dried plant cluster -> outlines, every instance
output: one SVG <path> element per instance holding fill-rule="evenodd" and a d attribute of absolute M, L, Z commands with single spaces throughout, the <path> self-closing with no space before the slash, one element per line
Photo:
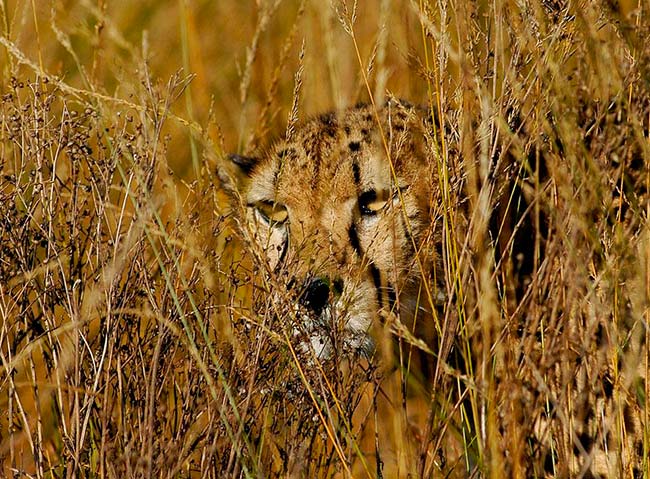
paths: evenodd
<path fill-rule="evenodd" d="M 335 2 L 325 7 L 315 2 L 178 2 L 123 6 L 83 1 L 45 7 L 36 2 L 0 3 L 0 344 L 0 477 L 645 477 L 649 476 L 648 329 L 650 290 L 650 233 L 648 227 L 650 172 L 650 16 L 643 2 L 571 1 Z M 249 153 L 283 132 L 290 136 L 310 114 L 361 102 L 380 105 L 389 96 L 407 98 L 446 123 L 428 122 L 440 148 L 428 159 L 439 180 L 442 244 L 421 246 L 440 249 L 449 300 L 425 342 L 395 318 L 374 330 L 378 354 L 371 359 L 338 354 L 320 362 L 304 352 L 295 333 L 293 299 L 284 280 L 271 272 L 260 253 L 241 233 L 237 202 L 225 194 L 215 171 L 229 152 Z"/>

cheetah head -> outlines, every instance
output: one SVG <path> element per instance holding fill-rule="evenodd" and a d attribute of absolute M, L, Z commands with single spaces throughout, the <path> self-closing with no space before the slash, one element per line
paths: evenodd
<path fill-rule="evenodd" d="M 305 339 L 302 343 L 320 358 L 330 358 L 334 351 L 370 355 L 374 344 L 367 331 L 386 312 L 412 317 L 419 308 L 421 282 L 430 280 L 431 258 L 426 246 L 433 231 L 434 205 L 438 182 L 427 158 L 428 145 L 424 121 L 417 110 L 403 103 L 391 102 L 378 110 L 370 106 L 362 106 L 314 118 L 295 130 L 290 137 L 277 141 L 261 155 L 253 157 L 231 155 L 230 159 L 240 170 L 242 180 L 239 189 L 244 210 L 243 227 L 249 239 L 261 253 L 270 274 L 282 279 L 282 291 L 271 291 L 272 297 L 290 299 L 293 309 L 292 315 Z"/>

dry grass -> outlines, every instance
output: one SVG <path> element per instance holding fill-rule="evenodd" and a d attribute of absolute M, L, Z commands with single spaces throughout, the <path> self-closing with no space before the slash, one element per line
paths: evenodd
<path fill-rule="evenodd" d="M 592 450 L 607 449 L 610 477 L 648 477 L 648 326 L 650 291 L 650 233 L 648 229 L 650 165 L 650 14 L 642 1 L 440 1 L 294 2 L 275 0 L 252 2 L 47 2 L 0 2 L 0 417 L 0 475 L 44 477 L 505 477 L 579 476 L 601 459 Z M 441 147 L 435 158 L 446 208 L 444 231 L 445 282 L 455 298 L 440 318 L 438 339 L 430 344 L 433 380 L 425 381 L 407 367 L 414 340 L 395 341 L 384 333 L 386 358 L 352 366 L 343 360 L 320 366 L 301 360 L 283 317 L 265 291 L 282 288 L 239 238 L 228 201 L 213 172 L 228 151 L 251 151 L 313 113 L 362 101 L 381 102 L 387 93 L 429 106 L 447 118 L 455 135 L 432 131 Z M 608 397 L 605 409 L 595 396 Z"/>

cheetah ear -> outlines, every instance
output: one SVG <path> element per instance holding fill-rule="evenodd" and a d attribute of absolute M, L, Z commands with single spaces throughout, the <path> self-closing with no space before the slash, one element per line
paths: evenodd
<path fill-rule="evenodd" d="M 249 176 L 259 161 L 259 159 L 255 157 L 250 157 L 237 154 L 228 155 L 229 160 L 239 167 L 240 171 L 246 175 Z"/>
<path fill-rule="evenodd" d="M 217 177 L 225 191 L 229 193 L 237 193 L 243 187 L 259 160 L 257 158 L 244 156 L 236 154 L 230 154 L 225 156 L 220 156 L 217 161 L 216 168 Z"/>

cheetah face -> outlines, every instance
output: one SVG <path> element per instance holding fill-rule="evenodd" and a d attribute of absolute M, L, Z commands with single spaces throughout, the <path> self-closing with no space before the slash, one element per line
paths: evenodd
<path fill-rule="evenodd" d="M 329 358 L 335 352 L 370 354 L 374 345 L 367 332 L 381 314 L 391 312 L 403 314 L 414 307 L 424 257 L 415 258 L 430 223 L 429 201 L 434 182 L 425 161 L 424 144 L 419 121 L 413 109 L 393 103 L 380 110 L 377 115 L 371 107 L 360 107 L 314 119 L 295 131 L 291 138 L 281 140 L 259 157 L 253 158 L 232 155 L 231 159 L 245 174 L 241 195 L 246 211 L 245 223 L 249 238 L 262 254 L 270 272 L 281 280 L 282 290 L 271 292 L 277 300 L 289 298 L 298 329 L 318 358 Z"/>

